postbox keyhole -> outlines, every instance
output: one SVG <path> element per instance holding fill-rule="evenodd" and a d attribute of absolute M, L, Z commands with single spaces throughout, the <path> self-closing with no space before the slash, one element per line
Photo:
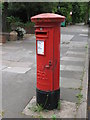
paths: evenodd
<path fill-rule="evenodd" d="M 51 60 L 49 60 L 49 66 L 53 65 L 52 64 Z"/>
<path fill-rule="evenodd" d="M 49 68 L 53 65 L 52 64 L 51 60 L 49 60 L 49 64 L 44 66 L 46 67 L 44 68 Z"/>

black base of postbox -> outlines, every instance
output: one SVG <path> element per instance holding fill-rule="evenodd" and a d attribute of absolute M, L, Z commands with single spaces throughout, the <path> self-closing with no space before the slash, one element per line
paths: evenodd
<path fill-rule="evenodd" d="M 56 109 L 58 107 L 58 103 L 60 100 L 60 89 L 53 91 L 48 91 L 50 92 L 43 91 L 36 89 L 36 103 L 40 105 L 45 109 L 49 110 Z"/>

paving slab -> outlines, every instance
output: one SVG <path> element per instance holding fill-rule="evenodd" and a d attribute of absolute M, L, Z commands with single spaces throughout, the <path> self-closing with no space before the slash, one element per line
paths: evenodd
<path fill-rule="evenodd" d="M 88 28 L 86 29 L 82 29 L 82 31 L 87 33 L 88 32 Z"/>
<path fill-rule="evenodd" d="M 64 60 L 69 61 L 86 61 L 82 58 L 81 58 L 77 57 L 79 58 L 74 57 L 70 57 L 64 56 L 66 57 L 62 57 L 61 60 L 62 60 L 66 61 Z"/>
<path fill-rule="evenodd" d="M 86 47 L 87 43 L 88 42 L 82 42 L 84 43 L 80 42 L 73 42 L 75 43 L 71 42 L 70 45 L 70 47 L 72 47 L 76 48 L 74 47 L 79 48 L 77 47 L 81 48 Z"/>
<path fill-rule="evenodd" d="M 70 51 L 81 52 L 86 52 L 86 48 L 84 47 L 85 48 L 80 47 L 76 48 L 77 47 L 70 47 L 69 49 Z"/>
<path fill-rule="evenodd" d="M 69 65 L 78 66 L 82 66 L 83 67 L 85 63 L 85 61 L 67 61 L 61 60 L 60 63 L 62 65 Z"/>
<path fill-rule="evenodd" d="M 77 41 L 79 42 L 75 41 L 71 41 L 70 44 L 71 45 L 77 45 L 75 46 L 81 45 L 81 47 L 87 44 L 87 41 L 81 42 Z"/>
<path fill-rule="evenodd" d="M 60 99 L 63 100 L 76 103 L 78 102 L 78 98 L 76 97 L 79 93 L 80 95 L 80 90 L 79 89 L 71 88 L 65 88 L 61 86 L 60 89 Z"/>
<path fill-rule="evenodd" d="M 61 77 L 70 78 L 81 79 L 82 77 L 82 72 L 77 71 L 73 71 L 63 70 L 64 71 L 60 71 L 60 73 Z"/>
<path fill-rule="evenodd" d="M 60 53 L 61 58 L 63 56 L 64 56 L 69 48 L 70 47 L 65 47 L 61 46 Z"/>
<path fill-rule="evenodd" d="M 8 51 L 13 50 L 11 51 L 17 50 L 19 50 L 23 47 L 19 47 L 12 45 L 14 46 L 9 45 L 11 46 L 7 45 L 9 46 L 4 45 L 2 48 L 3 52 L 5 50 L 6 51 Z"/>
<path fill-rule="evenodd" d="M 66 54 L 67 56 L 72 57 L 76 57 L 79 58 L 77 57 L 83 58 L 87 57 L 86 56 L 85 52 L 79 52 L 67 51 Z"/>
<path fill-rule="evenodd" d="M 1 49 L 0 51 L 0 55 L 5 55 L 6 53 L 7 52 L 3 52 Z"/>
<path fill-rule="evenodd" d="M 70 43 L 66 44 L 60 44 L 60 48 L 64 47 L 70 48 L 68 47 L 70 47 Z M 60 49 L 60 50 L 61 50 L 62 49 Z"/>
<path fill-rule="evenodd" d="M 79 35 L 74 36 L 74 39 L 73 37 L 72 41 L 77 42 L 82 42 L 80 43 L 84 42 L 87 42 L 88 38 L 88 36 L 80 36 L 79 34 L 84 34 L 82 33 L 77 34 Z M 88 33 L 86 34 L 88 35 Z"/>
<path fill-rule="evenodd" d="M 8 67 L 2 71 L 9 72 L 16 73 L 20 73 L 23 74 L 29 71 L 30 69 L 31 71 L 31 68 L 19 67 Z"/>
<path fill-rule="evenodd" d="M 81 52 L 83 51 L 79 52 L 71 51 L 67 51 L 66 55 L 67 54 L 71 54 L 78 55 L 85 55 L 85 52 Z"/>
<path fill-rule="evenodd" d="M 78 44 L 76 45 L 74 44 L 70 44 L 70 47 L 73 47 L 79 49 L 77 48 L 82 48 L 87 46 L 87 44 L 80 44 L 82 45 Z"/>
<path fill-rule="evenodd" d="M 28 62 L 11 62 L 10 66 L 8 67 L 26 67 L 24 68 L 28 67 L 26 68 L 32 67 L 30 66 L 34 63 Z"/>
<path fill-rule="evenodd" d="M 2 70 L 8 67 L 6 66 L 0 65 L 0 70 Z"/>
<path fill-rule="evenodd" d="M 62 70 L 66 71 L 64 70 L 71 71 L 78 71 L 82 72 L 84 67 L 79 66 L 67 65 L 60 65 L 60 69 L 62 72 Z"/>
<path fill-rule="evenodd" d="M 66 101 L 61 101 L 61 106 L 60 110 L 51 110 L 49 111 L 43 110 L 40 112 L 34 112 L 33 109 L 34 108 L 36 107 L 36 97 L 34 96 L 30 101 L 23 111 L 22 113 L 26 115 L 28 115 L 32 118 L 53 118 L 53 115 L 57 117 L 55 118 L 75 118 L 76 112 L 76 107 L 75 103 L 70 102 Z"/>
<path fill-rule="evenodd" d="M 79 34 L 79 36 L 88 37 L 88 35 L 86 34 Z"/>
<path fill-rule="evenodd" d="M 67 57 L 74 57 L 79 58 L 77 57 L 82 58 L 84 59 L 86 57 L 85 54 L 70 54 L 66 53 Z"/>
<path fill-rule="evenodd" d="M 13 41 L 13 44 L 17 43 L 18 44 L 24 42 L 21 40 L 17 41 Z"/>
<path fill-rule="evenodd" d="M 15 51 L 10 53 L 10 52 L 4 56 L 3 54 L 2 59 L 6 60 L 17 61 L 18 61 L 24 57 L 26 57 L 30 55 L 28 52 L 22 49 L 22 50 Z"/>
<path fill-rule="evenodd" d="M 81 80 L 79 79 L 69 78 L 61 77 L 60 80 L 60 86 L 64 88 L 71 88 L 76 89 L 80 88 L 81 84 Z"/>
<path fill-rule="evenodd" d="M 20 61 L 20 58 L 21 60 L 23 56 L 22 55 L 18 55 L 14 54 L 15 55 L 10 54 L 8 55 L 6 55 L 2 57 L 2 60 L 14 61 L 18 62 L 16 61 Z"/>
<path fill-rule="evenodd" d="M 8 72 L 2 72 L 2 80 L 3 82 L 2 87 L 2 91 L 4 91 L 2 95 L 3 99 L 2 97 L 3 102 L 2 105 L 4 112 L 4 118 L 25 118 L 24 114 L 23 116 L 21 112 L 24 108 L 27 103 L 32 97 L 34 94 L 35 96 L 35 90 L 36 92 L 35 85 L 36 85 L 35 81 L 36 83 L 35 79 L 36 81 L 35 75 L 32 74 L 35 73 L 31 70 L 25 74 L 20 74 Z"/>
<path fill-rule="evenodd" d="M 82 104 L 80 104 L 78 111 L 76 115 L 76 119 L 82 119 L 80 118 L 85 119 L 87 118 L 87 120 L 89 120 L 87 117 L 87 102 L 82 102 Z"/>
<path fill-rule="evenodd" d="M 19 62 L 11 61 L 3 60 L 2 64 L 8 67 L 31 67 L 33 63 L 29 62 Z"/>
<path fill-rule="evenodd" d="M 69 35 L 61 34 L 61 43 L 63 44 L 64 43 L 65 44 L 70 43 L 71 39 L 75 36 L 73 35 Z"/>
<path fill-rule="evenodd" d="M 22 60 L 21 58 L 19 62 L 28 62 L 29 61 L 33 63 L 34 65 L 36 62 L 36 56 L 35 55 L 31 55 L 27 57 L 23 57 Z"/>
<path fill-rule="evenodd" d="M 81 39 L 76 39 L 72 41 L 78 41 L 76 42 L 80 41 L 78 42 L 84 42 L 88 41 L 88 37 L 79 36 L 80 38 Z"/>
<path fill-rule="evenodd" d="M 32 34 L 28 40 L 24 40 L 23 42 L 27 43 L 30 42 L 28 43 L 35 42 L 36 39 L 35 34 Z"/>
<path fill-rule="evenodd" d="M 0 70 L 0 119 L 2 116 L 2 72 Z"/>

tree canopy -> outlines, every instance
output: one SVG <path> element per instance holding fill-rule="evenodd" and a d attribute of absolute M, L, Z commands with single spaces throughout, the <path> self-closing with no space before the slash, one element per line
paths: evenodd
<path fill-rule="evenodd" d="M 3 25 L 4 25 L 7 23 L 5 22 L 7 17 L 11 19 L 14 20 L 16 19 L 18 21 L 25 23 L 29 21 L 30 23 L 30 17 L 35 15 L 37 14 L 51 12 L 60 14 L 65 16 L 66 18 L 66 22 L 68 23 L 72 22 L 74 24 L 80 22 L 84 22 L 86 23 L 88 19 L 88 15 L 89 11 L 88 13 L 89 6 L 88 2 L 61 2 L 19 2 L 21 3 L 17 2 L 11 2 L 7 3 L 5 2 L 1 4 L 0 3 L 0 7 L 2 7 L 2 13 Z M 70 12 L 72 12 L 72 16 L 71 17 Z M 14 19 L 11 18 L 16 18 Z"/>
<path fill-rule="evenodd" d="M 12 15 L 16 17 L 20 17 L 18 18 L 22 19 L 23 22 L 29 21 L 31 16 L 41 13 L 49 12 L 53 12 L 52 11 L 56 6 L 57 8 L 57 3 L 53 3 L 49 2 L 50 3 L 44 2 L 46 3 L 40 2 L 26 2 L 18 3 L 20 2 L 16 3 L 18 2 L 14 3 L 9 3 L 8 12 L 9 17 L 11 15 Z"/>

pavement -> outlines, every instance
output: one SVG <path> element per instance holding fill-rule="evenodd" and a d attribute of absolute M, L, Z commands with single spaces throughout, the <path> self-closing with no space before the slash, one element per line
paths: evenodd
<path fill-rule="evenodd" d="M 34 34 L 30 36 L 30 37 L 24 40 L 14 41 L 10 41 L 2 45 L 0 45 L 0 54 L 2 57 L 2 61 L 1 60 L 0 63 L 0 70 L 2 73 L 2 107 L 3 117 L 6 118 L 30 118 L 30 116 L 23 115 L 22 112 L 23 110 L 26 106 L 33 96 L 35 96 L 36 84 L 36 53 L 35 48 L 36 50 L 35 43 L 36 43 Z M 79 26 L 75 26 L 61 27 L 61 39 L 60 60 L 60 92 L 61 90 L 60 96 L 61 100 L 62 100 L 70 102 L 75 103 L 77 108 L 76 118 L 86 118 L 87 116 L 87 101 L 88 81 L 88 31 L 88 27 L 83 25 Z M 1 63 L 1 61 L 2 62 L 2 66 Z"/>
<path fill-rule="evenodd" d="M 89 52 L 89 72 L 87 73 L 89 73 L 88 77 L 89 79 L 88 92 L 88 119 L 90 119 L 90 26 L 89 28 L 88 37 L 89 49 L 88 48 Z"/>

